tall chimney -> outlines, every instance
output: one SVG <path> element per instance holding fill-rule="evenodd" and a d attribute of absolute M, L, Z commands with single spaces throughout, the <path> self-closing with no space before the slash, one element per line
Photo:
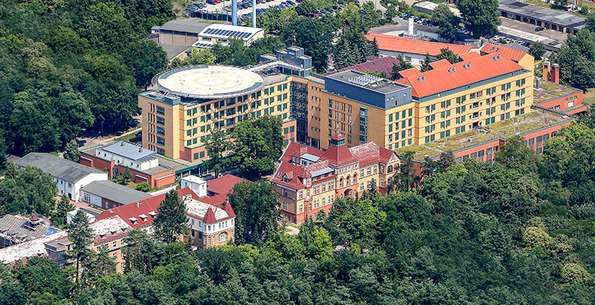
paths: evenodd
<path fill-rule="evenodd" d="M 413 17 L 410 17 L 408 20 L 408 34 L 409 36 L 413 36 L 414 34 L 414 21 Z"/>
<path fill-rule="evenodd" d="M 237 26 L 237 8 L 238 8 L 237 4 L 237 0 L 232 0 L 232 8 L 231 12 L 232 16 L 232 25 Z"/>
<path fill-rule="evenodd" d="M 256 7 L 257 3 L 256 0 L 252 0 L 252 27 L 255 28 L 256 28 Z"/>
<path fill-rule="evenodd" d="M 559 64 L 555 63 L 553 64 L 552 65 L 552 82 L 559 84 L 560 80 L 560 69 Z"/>

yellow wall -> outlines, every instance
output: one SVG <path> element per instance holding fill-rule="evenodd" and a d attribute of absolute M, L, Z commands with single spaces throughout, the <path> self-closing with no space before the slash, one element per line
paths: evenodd
<path fill-rule="evenodd" d="M 236 125 L 240 119 L 246 119 L 268 115 L 280 117 L 284 122 L 290 120 L 290 106 L 291 78 L 287 77 L 281 81 L 266 85 L 261 91 L 252 94 L 234 98 L 232 104 L 229 100 L 214 100 L 198 103 L 183 103 L 173 106 L 164 102 L 157 98 L 151 98 L 139 94 L 138 104 L 142 112 L 141 124 L 143 132 L 143 147 L 158 151 L 169 157 L 176 159 L 182 158 L 191 161 L 195 161 L 194 156 L 190 156 L 190 150 L 203 146 L 207 141 L 212 131 L 216 129 L 215 122 L 222 122 L 219 128 L 226 130 Z M 157 144 L 156 123 L 154 118 L 157 116 L 156 107 L 164 107 L 165 124 L 161 125 L 165 130 L 165 134 L 159 137 L 165 138 L 165 145 Z M 235 123 L 227 126 L 227 119 L 233 119 Z"/>
<path fill-rule="evenodd" d="M 414 102 L 390 109 L 385 110 L 324 91 L 322 83 L 311 81 L 309 85 L 308 128 L 308 137 L 319 140 L 320 147 L 324 149 L 328 148 L 329 136 L 329 128 L 332 133 L 341 133 L 345 136 L 347 145 L 352 146 L 360 144 L 359 137 L 359 127 L 360 123 L 359 112 L 360 107 L 368 108 L 368 127 L 367 140 L 389 149 L 397 149 L 404 146 L 422 144 L 467 131 L 473 128 L 473 123 L 477 123 L 477 127 L 482 127 L 529 112 L 533 101 L 533 74 L 530 70 L 524 73 L 448 95 L 421 102 Z M 521 59 L 520 64 L 529 70 L 533 69 L 533 57 L 526 56 Z M 331 120 L 333 126 L 329 127 L 329 111 L 333 113 Z M 509 94 L 507 101 L 501 98 L 501 94 Z M 517 90 L 524 90 L 524 94 L 516 96 Z M 465 96 L 465 101 L 457 104 L 457 97 L 461 100 Z M 493 93 L 487 94 L 487 89 L 494 89 Z M 333 109 L 329 109 L 329 101 L 333 103 Z M 516 82 L 521 80 L 525 82 L 517 86 Z M 339 126 L 335 128 L 336 123 L 346 123 Z M 485 123 L 488 118 L 492 119 L 489 124 Z M 506 108 L 501 110 L 501 104 Z M 507 86 L 503 91 L 502 85 Z M 337 120 L 336 114 L 341 115 Z M 346 126 L 350 121 L 351 127 Z M 460 113 L 456 113 L 459 106 Z M 461 120 L 457 123 L 458 116 Z M 475 94 L 474 98 L 470 97 Z"/>
<path fill-rule="evenodd" d="M 417 141 L 420 144 L 430 143 L 443 138 L 468 131 L 475 127 L 488 127 L 492 124 L 504 120 L 508 120 L 516 116 L 529 112 L 533 99 L 533 75 L 531 71 L 522 74 L 445 96 L 416 104 L 418 114 L 416 127 Z M 524 93 L 517 97 L 517 91 L 521 94 L 524 89 Z M 485 122 L 489 117 L 491 122 Z M 501 95 L 506 95 L 504 100 Z M 521 82 L 517 86 L 517 81 Z M 524 103 L 520 100 L 524 98 Z"/>

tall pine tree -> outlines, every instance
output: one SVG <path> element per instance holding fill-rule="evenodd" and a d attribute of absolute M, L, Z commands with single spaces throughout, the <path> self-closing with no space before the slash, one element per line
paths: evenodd
<path fill-rule="evenodd" d="M 70 254 L 75 259 L 76 265 L 76 273 L 75 278 L 77 286 L 80 288 L 80 282 L 81 266 L 87 262 L 91 254 L 90 246 L 93 241 L 93 232 L 89 225 L 88 219 L 85 213 L 79 210 L 72 219 L 72 221 L 67 230 L 70 242 L 72 243 Z"/>
<path fill-rule="evenodd" d="M 164 201 L 162 201 L 158 210 L 158 214 L 155 218 L 153 225 L 155 231 L 155 235 L 161 240 L 167 243 L 171 243 L 176 241 L 178 236 L 187 233 L 188 228 L 187 225 L 186 208 L 184 202 L 180 199 L 176 190 L 172 190 L 166 194 Z"/>

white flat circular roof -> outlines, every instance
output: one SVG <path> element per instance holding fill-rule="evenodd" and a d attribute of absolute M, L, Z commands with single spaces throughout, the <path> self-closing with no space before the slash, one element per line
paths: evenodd
<path fill-rule="evenodd" d="M 258 74 L 244 69 L 227 66 L 211 66 L 203 65 L 186 67 L 170 70 L 157 75 L 155 83 L 162 90 L 175 95 L 188 97 L 205 99 L 224 98 L 243 95 L 257 91 L 262 86 L 263 78 Z"/>

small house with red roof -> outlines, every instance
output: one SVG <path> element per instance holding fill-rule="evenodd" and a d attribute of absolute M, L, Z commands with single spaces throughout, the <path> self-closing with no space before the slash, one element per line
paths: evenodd
<path fill-rule="evenodd" d="M 207 248 L 229 243 L 234 241 L 235 213 L 227 198 L 235 184 L 239 183 L 243 179 L 230 175 L 226 175 L 215 179 L 207 181 L 207 189 L 212 190 L 206 195 L 200 196 L 189 187 L 185 187 L 177 190 L 180 200 L 183 200 L 186 206 L 187 215 L 193 243 L 197 248 Z M 139 201 L 107 210 L 97 216 L 97 221 L 113 217 L 119 217 L 132 228 L 150 230 L 152 224 L 157 215 L 161 203 L 165 198 L 166 194 L 159 194 Z"/>
<path fill-rule="evenodd" d="M 377 189 L 381 191 L 386 189 L 388 182 L 397 171 L 400 161 L 396 154 L 392 151 L 379 146 L 373 142 L 369 142 L 348 148 L 342 135 L 336 134 L 332 136 L 327 150 L 322 150 L 297 143 L 292 143 L 287 147 L 271 180 L 280 196 L 283 214 L 290 222 L 300 224 L 309 218 L 315 217 L 320 212 L 328 213 L 335 199 L 343 197 L 359 197 L 366 191 Z"/>

